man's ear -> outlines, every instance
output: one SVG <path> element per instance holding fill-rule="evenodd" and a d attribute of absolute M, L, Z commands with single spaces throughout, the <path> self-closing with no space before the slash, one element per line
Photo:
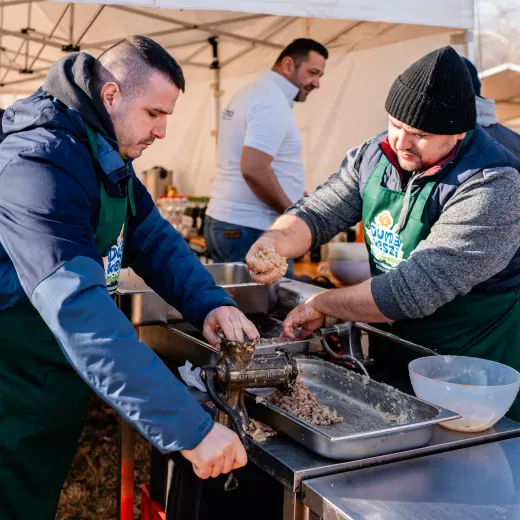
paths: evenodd
<path fill-rule="evenodd" d="M 294 72 L 295 68 L 295 63 L 292 57 L 288 56 L 285 56 L 282 60 L 280 67 L 283 74 L 286 78 L 287 78 L 291 77 Z"/>
<path fill-rule="evenodd" d="M 104 85 L 101 90 L 100 95 L 103 103 L 109 114 L 111 113 L 113 105 L 117 98 L 120 94 L 120 90 L 118 85 L 114 82 L 109 82 Z"/>

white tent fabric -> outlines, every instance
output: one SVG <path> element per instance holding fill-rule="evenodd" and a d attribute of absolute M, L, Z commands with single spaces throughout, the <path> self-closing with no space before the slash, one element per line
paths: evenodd
<path fill-rule="evenodd" d="M 482 93 L 485 97 L 490 98 L 495 100 L 497 109 L 497 117 L 500 122 L 509 126 L 510 122 L 520 119 L 520 67 L 514 64 L 506 63 L 482 72 L 480 75 L 482 86 Z M 514 125 L 518 128 L 518 120 Z"/>
<path fill-rule="evenodd" d="M 63 46 L 71 45 L 96 56 L 104 49 L 124 37 L 133 34 L 144 34 L 152 37 L 168 49 L 183 67 L 187 80 L 187 92 L 179 100 L 165 139 L 154 144 L 135 164 L 138 173 L 157 164 L 173 170 L 176 185 L 184 193 L 207 194 L 215 169 L 216 107 L 223 108 L 233 93 L 246 84 L 264 67 L 270 67 L 283 47 L 297 37 L 311 37 L 326 44 L 331 52 L 321 89 L 310 96 L 307 102 L 296 107 L 295 114 L 304 142 L 303 158 L 306 169 L 306 188 L 312 189 L 337 169 L 347 149 L 385 129 L 384 100 L 388 89 L 397 74 L 413 61 L 432 49 L 458 41 L 473 22 L 471 0 L 439 0 L 435 3 L 411 0 L 222 0 L 216 1 L 144 0 L 111 2 L 107 5 L 15 0 L 0 2 L 0 97 L 1 107 L 12 102 L 12 97 L 30 93 L 40 86 L 49 67 L 64 55 Z M 209 66 L 213 60 L 211 47 L 206 39 L 218 36 L 221 80 L 220 90 L 215 97 L 215 72 Z M 162 6 L 168 9 L 130 6 Z"/>
<path fill-rule="evenodd" d="M 295 116 L 303 141 L 303 158 L 306 174 L 306 190 L 312 190 L 338 169 L 348 149 L 385 130 L 388 121 L 384 106 L 386 95 L 395 77 L 412 62 L 431 50 L 449 44 L 449 35 L 439 35 L 414 40 L 413 46 L 406 42 L 389 45 L 382 49 L 369 49 L 352 53 L 335 52 L 330 58 L 320 89 L 312 93 L 306 102 L 295 106 Z M 212 93 L 204 83 L 190 87 L 178 103 L 169 128 L 167 138 L 155 144 L 134 164 L 138 172 L 158 164 L 174 171 L 174 182 L 183 193 L 208 194 L 211 180 L 215 173 L 214 139 L 209 137 L 215 127 Z M 254 80 L 254 75 L 225 78 L 222 83 L 223 96 L 222 105 L 242 86 Z"/>
<path fill-rule="evenodd" d="M 402 0 L 398 1 L 378 0 L 219 0 L 217 5 L 215 0 L 114 0 L 106 3 L 116 4 L 135 5 L 147 7 L 158 7 L 171 9 L 212 10 L 252 13 L 261 13 L 284 16 L 344 20 L 372 21 L 405 24 L 422 24 L 458 28 L 471 28 L 473 24 L 473 0 L 436 0 L 433 6 L 422 0 Z M 90 3 L 96 3 L 86 0 L 81 0 Z"/>

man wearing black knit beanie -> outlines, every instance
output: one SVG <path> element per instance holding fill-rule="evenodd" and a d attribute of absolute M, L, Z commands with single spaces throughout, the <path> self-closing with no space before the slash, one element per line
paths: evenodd
<path fill-rule="evenodd" d="M 378 323 L 380 328 L 443 354 L 465 355 L 492 359 L 520 370 L 520 161 L 490 137 L 476 122 L 475 96 L 470 76 L 465 64 L 453 48 L 445 47 L 428 54 L 414 63 L 394 81 L 385 104 L 389 119 L 388 131 L 349 151 L 339 170 L 314 192 L 286 211 L 249 251 L 248 262 L 254 281 L 272 284 L 277 278 L 276 262 L 301 256 L 308 250 L 326 243 L 340 231 L 362 220 L 369 257 L 372 277 L 359 285 L 321 292 L 292 311 L 284 321 L 284 335 L 294 339 L 296 329 L 301 327 L 304 338 L 320 325 L 326 315 L 343 320 Z M 379 367 L 390 367 L 409 383 L 406 366 L 411 354 L 396 343 L 377 342 L 370 337 L 370 353 Z M 279 255 L 268 263 L 258 261 L 256 251 L 270 247 Z M 520 419 L 520 402 L 517 398 L 510 411 L 512 418 Z"/>

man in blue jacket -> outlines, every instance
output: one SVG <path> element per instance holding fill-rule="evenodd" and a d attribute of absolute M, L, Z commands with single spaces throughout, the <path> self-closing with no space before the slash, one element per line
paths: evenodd
<path fill-rule="evenodd" d="M 157 139 L 165 138 L 167 120 L 185 83 L 179 64 L 162 48 L 150 39 L 137 36 L 122 41 L 96 59 L 85 53 L 70 54 L 52 67 L 42 88 L 7 109 L 2 123 L 6 137 L 0 148 L 0 516 L 1 520 L 37 518 L 43 520 L 54 518 L 60 491 L 84 423 L 88 398 L 95 392 L 163 453 L 179 451 L 192 463 L 195 473 L 202 478 L 214 477 L 246 464 L 246 454 L 236 434 L 212 421 L 211 417 L 189 394 L 149 347 L 140 342 L 133 328 L 112 300 L 122 263 L 129 265 L 162 297 L 177 308 L 215 345 L 219 329 L 230 339 L 254 338 L 259 334 L 222 289 L 218 287 L 178 233 L 159 214 L 149 194 L 136 177 L 130 163 Z"/>

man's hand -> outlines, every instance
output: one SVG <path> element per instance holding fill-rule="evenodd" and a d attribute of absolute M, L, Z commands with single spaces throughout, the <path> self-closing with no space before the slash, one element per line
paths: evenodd
<path fill-rule="evenodd" d="M 276 240 L 267 236 L 262 236 L 252 246 L 246 256 L 246 262 L 248 266 L 251 277 L 256 283 L 270 284 L 274 283 L 281 279 L 285 273 L 287 264 L 285 258 L 280 254 L 278 244 Z M 257 255 L 266 249 L 272 252 L 269 259 L 260 259 Z"/>
<path fill-rule="evenodd" d="M 311 298 L 291 311 L 287 316 L 283 323 L 282 328 L 284 337 L 292 340 L 296 339 L 294 332 L 297 328 L 301 327 L 302 330 L 298 336 L 298 339 L 304 339 L 311 335 L 313 331 L 320 327 L 326 315 L 317 310 L 313 305 L 313 299 L 316 297 L 311 297 Z"/>
<path fill-rule="evenodd" d="M 222 306 L 213 310 L 207 315 L 203 325 L 203 335 L 213 347 L 219 343 L 218 332 L 222 331 L 227 339 L 235 340 L 240 342 L 244 342 L 244 333 L 251 341 L 260 336 L 254 324 L 246 318 L 244 314 L 236 308 L 231 306 Z"/>
<path fill-rule="evenodd" d="M 247 462 L 247 457 L 246 452 L 237 434 L 219 423 L 215 423 L 213 427 L 209 433 L 198 446 L 191 450 L 184 450 L 180 452 L 188 461 L 192 463 L 195 474 L 202 479 L 213 478 L 244 466 Z"/>

